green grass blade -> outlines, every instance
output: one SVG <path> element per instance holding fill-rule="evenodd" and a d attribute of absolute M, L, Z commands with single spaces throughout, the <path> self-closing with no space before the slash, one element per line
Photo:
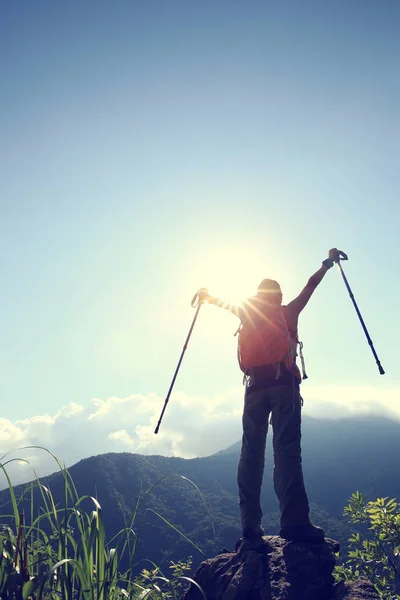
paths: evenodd
<path fill-rule="evenodd" d="M 179 477 L 186 481 L 187 481 L 195 488 L 199 495 L 207 511 L 210 518 L 210 522 L 212 529 L 214 537 L 215 539 L 216 535 L 214 524 L 211 519 L 212 517 L 211 513 L 204 496 L 198 487 L 193 481 L 186 477 L 181 475 L 176 475 Z"/>
<path fill-rule="evenodd" d="M 19 526 L 20 521 L 18 505 L 12 483 L 6 468 L 5 467 L 9 464 L 16 461 L 21 462 L 19 461 L 25 462 L 29 464 L 29 461 L 22 459 L 10 459 L 4 463 L 0 463 L 0 467 L 2 470 L 6 478 L 10 494 L 15 524 L 16 530 Z"/>
<path fill-rule="evenodd" d="M 181 576 L 176 579 L 182 579 L 190 583 L 196 587 L 200 592 L 205 600 L 207 600 L 206 594 L 205 593 L 201 586 L 193 579 L 189 577 L 185 576 Z"/>
<path fill-rule="evenodd" d="M 184 539 L 188 542 L 202 554 L 205 555 L 204 551 L 202 550 L 184 534 L 172 524 L 165 518 L 161 515 L 152 509 L 148 508 L 145 512 L 151 512 L 157 516 L 170 527 L 175 531 Z"/>

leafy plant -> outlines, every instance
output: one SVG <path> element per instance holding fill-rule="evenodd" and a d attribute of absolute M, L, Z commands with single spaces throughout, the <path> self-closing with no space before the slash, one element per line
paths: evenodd
<path fill-rule="evenodd" d="M 97 498 L 88 495 L 79 496 L 68 470 L 54 457 L 62 474 L 64 485 L 64 496 L 61 503 L 57 504 L 49 487 L 42 485 L 36 474 L 33 482 L 26 487 L 18 500 L 6 469 L 12 459 L 0 464 L 8 482 L 12 512 L 0 517 L 5 524 L 0 530 L 0 600 L 59 600 L 111 600 L 155 598 L 177 598 L 190 580 L 184 575 L 191 567 L 191 559 L 172 564 L 173 578 L 168 580 L 155 564 L 151 571 L 135 574 L 135 555 L 141 527 L 149 509 L 138 511 L 140 507 L 155 486 L 139 497 L 133 515 L 121 530 L 108 543 L 106 539 L 103 510 Z M 201 552 L 195 544 L 161 515 L 152 511 L 158 517 Z M 28 520 L 22 508 L 26 497 L 30 499 Z M 128 557 L 128 568 L 120 572 L 123 557 Z"/>
<path fill-rule="evenodd" d="M 170 579 L 164 576 L 158 567 L 154 564 L 152 569 L 143 569 L 139 577 L 135 580 L 135 584 L 141 587 L 142 593 L 146 593 L 151 598 L 156 598 L 162 595 L 163 599 L 172 600 L 177 600 L 182 597 L 185 592 L 191 583 L 197 587 L 205 600 L 206 597 L 201 587 L 192 579 L 185 574 L 192 569 L 192 557 L 188 557 L 186 561 L 181 560 L 175 563 L 173 561 L 170 566 L 172 570 L 172 578 Z"/>
<path fill-rule="evenodd" d="M 400 589 L 400 508 L 396 499 L 380 498 L 374 501 L 369 501 L 359 492 L 354 492 L 350 498 L 348 504 L 344 510 L 344 515 L 348 517 L 351 523 L 358 526 L 359 530 L 349 538 L 349 548 L 348 559 L 343 563 L 335 567 L 334 575 L 337 580 L 352 581 L 359 578 L 368 579 L 374 586 L 380 598 L 387 600 L 400 599 L 399 593 Z"/>

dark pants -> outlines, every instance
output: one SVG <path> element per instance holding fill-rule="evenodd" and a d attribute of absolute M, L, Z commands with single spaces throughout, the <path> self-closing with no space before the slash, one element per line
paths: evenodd
<path fill-rule="evenodd" d="M 308 500 L 304 486 L 301 455 L 301 408 L 302 400 L 299 390 L 289 385 L 282 385 L 252 391 L 251 387 L 246 388 L 243 418 L 243 433 L 241 454 L 238 469 L 238 481 L 242 529 L 257 528 L 261 523 L 262 514 L 260 499 L 265 457 L 266 438 L 268 430 L 269 415 L 272 414 L 274 465 L 274 488 L 279 501 L 282 528 L 310 524 Z"/>

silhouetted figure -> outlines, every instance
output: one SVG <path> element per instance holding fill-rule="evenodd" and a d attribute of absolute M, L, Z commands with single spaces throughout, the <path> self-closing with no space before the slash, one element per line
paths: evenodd
<path fill-rule="evenodd" d="M 296 361 L 298 338 L 298 317 L 329 268 L 339 259 L 339 251 L 335 248 L 329 251 L 329 258 L 324 260 L 319 270 L 311 276 L 301 293 L 286 306 L 282 306 L 282 292 L 279 284 L 275 280 L 264 279 L 258 287 L 256 296 L 247 299 L 240 308 L 209 295 L 207 288 L 200 289 L 200 299 L 229 310 L 240 319 L 238 354 L 239 361 L 246 383 L 244 403 L 242 448 L 238 468 L 238 484 L 243 538 L 251 539 L 263 537 L 264 532 L 261 526 L 262 512 L 260 502 L 265 456 L 266 439 L 270 417 L 273 430 L 274 476 L 274 488 L 279 501 L 281 520 L 280 536 L 291 541 L 324 542 L 324 531 L 311 523 L 309 516 L 309 504 L 304 484 L 301 454 L 301 415 L 302 399 L 300 393 L 301 376 Z"/>

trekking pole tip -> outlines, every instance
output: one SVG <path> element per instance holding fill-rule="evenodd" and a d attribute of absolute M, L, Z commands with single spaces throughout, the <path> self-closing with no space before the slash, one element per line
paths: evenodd
<path fill-rule="evenodd" d="M 379 372 L 382 376 L 383 374 L 384 376 L 385 372 L 382 366 L 380 364 L 378 366 Z"/>

